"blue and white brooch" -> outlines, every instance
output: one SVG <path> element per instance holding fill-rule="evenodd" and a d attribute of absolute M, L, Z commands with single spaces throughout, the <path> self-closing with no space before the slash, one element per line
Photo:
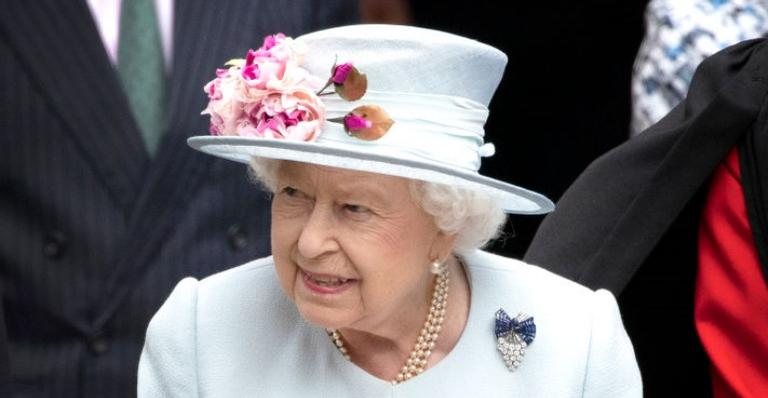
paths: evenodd
<path fill-rule="evenodd" d="M 495 315 L 495 333 L 497 340 L 497 348 L 500 352 L 507 367 L 511 371 L 516 370 L 520 365 L 525 353 L 526 347 L 532 343 L 536 334 L 536 327 L 533 318 L 522 313 L 518 314 L 515 318 L 511 318 L 503 309 L 499 309 Z"/>

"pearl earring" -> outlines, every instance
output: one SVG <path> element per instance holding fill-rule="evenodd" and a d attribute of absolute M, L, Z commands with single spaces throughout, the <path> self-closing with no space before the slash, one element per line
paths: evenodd
<path fill-rule="evenodd" d="M 447 268 L 444 262 L 438 261 L 440 260 L 436 260 L 431 263 L 430 270 L 430 272 L 436 275 L 439 275 L 445 272 L 446 268 Z"/>

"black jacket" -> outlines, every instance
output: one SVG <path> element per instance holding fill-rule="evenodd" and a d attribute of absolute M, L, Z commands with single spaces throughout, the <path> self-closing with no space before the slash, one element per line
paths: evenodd
<path fill-rule="evenodd" d="M 617 295 L 627 330 L 633 341 L 643 377 L 647 396 L 711 396 L 707 360 L 694 329 L 693 318 L 694 283 L 697 266 L 697 231 L 699 218 L 710 175 L 732 147 L 740 144 L 744 151 L 749 140 L 765 140 L 768 110 L 765 102 L 768 89 L 768 42 L 760 39 L 741 43 L 723 50 L 704 61 L 695 74 L 686 99 L 663 119 L 640 135 L 610 151 L 592 163 L 561 198 L 555 211 L 544 220 L 525 256 L 526 261 L 539 265 L 593 288 L 608 288 Z M 750 221 L 755 231 L 757 219 L 752 216 L 755 208 L 768 208 L 757 199 L 750 209 Z M 756 163 L 756 156 L 742 156 L 742 161 Z M 766 247 L 764 237 L 757 245 Z"/>

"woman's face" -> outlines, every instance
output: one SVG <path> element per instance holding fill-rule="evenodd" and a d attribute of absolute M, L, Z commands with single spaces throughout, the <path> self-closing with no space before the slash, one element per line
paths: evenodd
<path fill-rule="evenodd" d="M 303 318 L 316 325 L 331 329 L 352 328 L 365 331 L 373 331 L 392 322 L 404 321 L 403 317 L 419 315 L 422 323 L 431 288 L 430 262 L 436 258 L 444 258 L 451 251 L 452 237 L 440 232 L 432 218 L 411 200 L 408 179 L 291 162 L 282 162 L 278 172 L 278 183 L 272 206 L 272 249 L 277 271 L 283 291 L 294 301 Z"/>

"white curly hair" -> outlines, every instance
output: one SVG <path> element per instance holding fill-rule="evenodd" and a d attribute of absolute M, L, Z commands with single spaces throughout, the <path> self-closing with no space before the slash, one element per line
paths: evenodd
<path fill-rule="evenodd" d="M 456 234 L 454 252 L 458 254 L 467 254 L 486 245 L 500 234 L 507 219 L 507 215 L 492 197 L 483 193 L 441 184 L 417 180 L 409 180 L 411 195 L 416 204 L 433 217 L 435 223 L 441 231 L 450 234 Z M 282 161 L 278 160 L 262 158 L 253 158 L 249 165 L 252 179 L 272 193 L 276 192 L 278 170 Z"/>

